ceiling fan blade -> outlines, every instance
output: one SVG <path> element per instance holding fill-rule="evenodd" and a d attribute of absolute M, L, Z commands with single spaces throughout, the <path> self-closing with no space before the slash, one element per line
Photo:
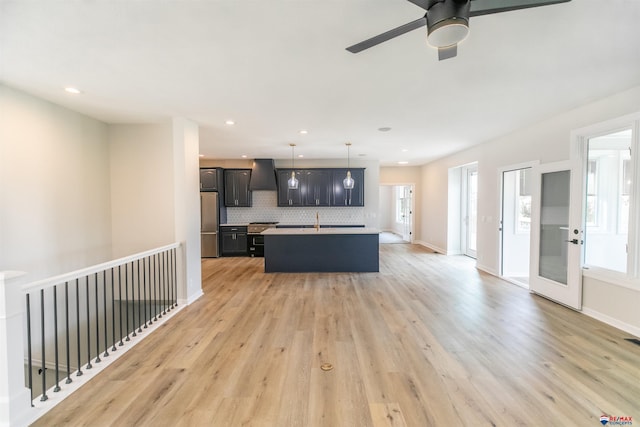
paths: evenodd
<path fill-rule="evenodd" d="M 438 48 L 438 58 L 440 61 L 451 58 L 457 56 L 457 44 L 455 44 L 451 46 Z"/>
<path fill-rule="evenodd" d="M 432 0 L 407 0 L 425 10 L 427 10 L 437 1 Z"/>
<path fill-rule="evenodd" d="M 351 46 L 345 49 L 352 53 L 357 53 L 374 46 L 391 39 L 426 25 L 426 17 L 421 18 L 398 27 Z"/>
<path fill-rule="evenodd" d="M 471 0 L 469 16 L 472 17 L 505 12 L 509 11 L 550 5 L 572 1 L 570 0 Z"/>

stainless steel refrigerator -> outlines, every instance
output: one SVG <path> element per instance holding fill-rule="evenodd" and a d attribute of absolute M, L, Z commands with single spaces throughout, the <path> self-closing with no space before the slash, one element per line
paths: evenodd
<path fill-rule="evenodd" d="M 219 257 L 218 239 L 219 215 L 219 196 L 217 192 L 200 192 L 201 212 L 201 257 Z"/>

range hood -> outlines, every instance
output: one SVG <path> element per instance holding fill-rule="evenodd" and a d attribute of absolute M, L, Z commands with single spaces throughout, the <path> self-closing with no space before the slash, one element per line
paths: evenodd
<path fill-rule="evenodd" d="M 259 190 L 276 191 L 277 189 L 275 166 L 275 163 L 273 159 L 254 159 L 251 176 L 249 187 L 250 190 Z"/>

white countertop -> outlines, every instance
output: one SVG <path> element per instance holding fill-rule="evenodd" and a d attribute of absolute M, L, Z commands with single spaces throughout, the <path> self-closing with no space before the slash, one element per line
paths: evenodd
<path fill-rule="evenodd" d="M 379 234 L 380 230 L 373 228 L 356 227 L 352 228 L 343 227 L 339 228 L 321 228 L 317 230 L 314 228 L 271 228 L 264 231 L 260 234 L 267 235 L 326 235 L 330 234 L 337 235 L 352 235 L 375 234 Z"/>

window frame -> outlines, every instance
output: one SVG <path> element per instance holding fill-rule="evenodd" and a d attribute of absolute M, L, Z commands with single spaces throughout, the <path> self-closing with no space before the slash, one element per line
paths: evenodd
<path fill-rule="evenodd" d="M 572 148 L 571 153 L 571 159 L 575 175 L 581 182 L 581 191 L 577 198 L 581 204 L 582 214 L 582 238 L 586 229 L 585 219 L 586 199 L 586 186 L 587 172 L 586 163 L 588 159 L 588 140 L 627 129 L 632 129 L 631 142 L 630 175 L 633 183 L 638 183 L 640 176 L 640 112 L 639 112 L 571 131 Z M 628 232 L 627 257 L 627 269 L 626 273 L 585 264 L 585 245 L 581 249 L 581 260 L 582 274 L 587 277 L 591 277 L 611 283 L 636 290 L 640 290 L 640 278 L 639 274 L 640 258 L 640 185 L 635 185 L 631 190 L 630 198 Z"/>

